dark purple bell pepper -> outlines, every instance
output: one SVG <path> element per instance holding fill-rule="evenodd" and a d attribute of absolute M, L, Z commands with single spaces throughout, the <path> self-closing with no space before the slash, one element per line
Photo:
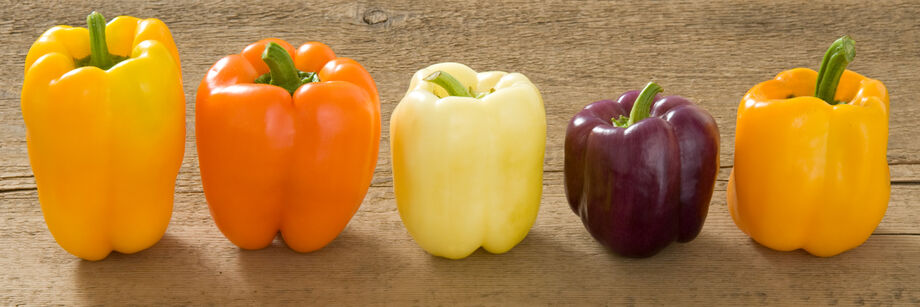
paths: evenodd
<path fill-rule="evenodd" d="M 566 196 L 573 211 L 580 216 L 585 226 L 595 239 L 618 254 L 633 257 L 647 257 L 655 254 L 673 241 L 686 242 L 693 240 L 699 233 L 706 218 L 719 166 L 719 134 L 717 124 L 708 112 L 682 97 L 676 96 L 658 97 L 661 87 L 650 82 L 643 90 L 626 92 L 617 101 L 603 100 L 590 104 L 572 118 L 568 126 L 565 139 L 565 165 L 564 170 Z"/>

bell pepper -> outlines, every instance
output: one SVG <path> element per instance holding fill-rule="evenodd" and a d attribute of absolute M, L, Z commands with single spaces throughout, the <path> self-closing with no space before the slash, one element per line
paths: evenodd
<path fill-rule="evenodd" d="M 641 91 L 625 92 L 617 101 L 603 100 L 590 104 L 572 118 L 566 130 L 564 167 L 565 191 L 570 207 L 581 219 L 589 233 L 604 246 L 621 255 L 633 257 L 647 257 L 655 254 L 674 241 L 685 242 L 693 240 L 701 230 L 706 218 L 719 166 L 719 134 L 717 124 L 708 112 L 681 96 L 657 97 L 662 88 L 652 81 Z"/>
<path fill-rule="evenodd" d="M 101 14 L 94 12 L 88 16 L 88 28 L 54 27 L 42 34 L 27 53 L 25 64 L 25 75 L 21 96 L 22 113 L 26 125 L 28 150 L 44 217 L 49 230 L 60 246 L 73 255 L 88 260 L 102 260 L 113 250 L 123 253 L 134 253 L 152 246 L 163 236 L 171 217 L 175 182 L 184 153 L 185 129 L 185 104 L 178 53 L 168 28 L 159 20 L 123 16 L 115 18 L 107 26 Z"/>
<path fill-rule="evenodd" d="M 300 253 L 319 249 L 331 242 L 345 227 L 363 201 L 374 172 L 380 139 L 380 105 L 376 86 L 370 74 L 355 60 L 337 57 L 330 47 L 318 42 L 308 42 L 296 50 L 287 42 L 277 39 L 266 39 L 247 46 L 240 54 L 224 57 L 211 67 L 199 86 L 196 101 L 196 140 L 204 191 L 213 219 L 223 234 L 234 244 L 245 249 L 260 249 L 270 244 L 279 231 L 290 248 Z"/>
<path fill-rule="evenodd" d="M 727 188 L 727 203 L 735 224 L 757 242 L 772 249 L 787 251 L 801 248 L 816 256 L 829 257 L 859 246 L 868 238 L 883 218 L 888 204 L 890 188 L 889 171 L 886 157 L 889 101 L 887 90 L 882 83 L 845 69 L 855 56 L 853 40 L 845 36 L 834 43 L 825 55 L 819 73 L 803 67 L 782 72 L 774 79 L 757 84 L 743 98 L 738 109 L 735 139 L 734 165 Z"/>
<path fill-rule="evenodd" d="M 454 63 L 440 63 L 415 72 L 406 95 L 394 110 L 390 121 L 392 166 L 397 207 L 404 225 L 417 243 L 430 254 L 453 259 L 465 258 L 481 246 L 490 253 L 504 253 L 523 240 L 536 219 L 542 193 L 542 173 L 546 127 L 544 105 L 538 89 L 522 74 L 496 71 L 477 73 L 465 65 Z"/>

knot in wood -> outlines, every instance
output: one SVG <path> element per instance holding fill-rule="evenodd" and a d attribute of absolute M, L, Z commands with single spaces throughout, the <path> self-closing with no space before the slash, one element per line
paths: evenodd
<path fill-rule="evenodd" d="M 371 25 L 378 24 L 386 22 L 388 18 L 387 14 L 383 11 L 378 9 L 371 9 L 364 12 L 363 20 L 366 24 Z"/>

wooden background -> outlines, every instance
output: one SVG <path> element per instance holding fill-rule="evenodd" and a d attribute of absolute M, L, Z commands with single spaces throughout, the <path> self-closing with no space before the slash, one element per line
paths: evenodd
<path fill-rule="evenodd" d="M 719 1 L 697 0 L 641 3 L 597 1 L 572 2 L 416 1 L 303 2 L 289 1 L 111 1 L 107 3 L 3 0 L 0 8 L 0 122 L 0 305 L 36 304 L 294 304 L 493 305 L 544 303 L 577 304 L 884 305 L 920 305 L 920 142 L 917 137 L 920 107 L 915 98 L 920 91 L 920 1 Z M 188 135 L 185 159 L 177 181 L 173 219 L 164 238 L 152 248 L 134 255 L 113 254 L 101 262 L 80 261 L 57 246 L 44 224 L 29 163 L 19 102 L 25 54 L 33 41 L 45 30 L 57 24 L 85 26 L 85 16 L 95 8 L 111 19 L 119 14 L 160 18 L 170 26 L 181 55 L 186 96 Z M 195 90 L 207 69 L 222 56 L 238 52 L 247 44 L 274 35 L 297 45 L 311 39 L 326 42 L 341 56 L 357 59 L 372 73 L 380 90 L 383 114 L 383 137 L 375 179 L 360 210 L 340 237 L 324 249 L 310 254 L 297 254 L 279 243 L 259 251 L 241 251 L 223 237 L 210 218 L 200 182 L 193 131 Z M 890 205 L 882 223 L 862 247 L 824 260 L 801 251 L 777 252 L 757 245 L 734 226 L 725 206 L 725 185 L 731 165 L 736 106 L 747 89 L 783 70 L 802 66 L 816 69 L 828 44 L 846 32 L 857 40 L 857 58 L 850 68 L 884 82 L 891 92 L 890 140 L 888 148 L 892 185 Z M 539 216 L 527 239 L 505 255 L 493 255 L 481 250 L 459 262 L 432 257 L 416 246 L 401 224 L 393 197 L 387 136 L 389 117 L 416 70 L 441 61 L 463 62 L 478 70 L 504 70 L 524 73 L 543 91 L 548 122 L 543 199 Z M 707 222 L 699 238 L 687 244 L 673 244 L 652 259 L 629 259 L 616 256 L 595 243 L 566 204 L 562 185 L 563 137 L 568 119 L 587 103 L 641 87 L 652 78 L 664 86 L 667 94 L 680 94 L 701 104 L 713 114 L 721 130 L 721 171 Z"/>

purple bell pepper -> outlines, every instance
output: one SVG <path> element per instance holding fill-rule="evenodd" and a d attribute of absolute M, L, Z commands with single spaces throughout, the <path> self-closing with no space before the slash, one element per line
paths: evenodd
<path fill-rule="evenodd" d="M 719 134 L 717 124 L 708 112 L 684 98 L 677 96 L 658 97 L 661 87 L 651 81 L 643 90 L 626 92 L 617 101 L 603 100 L 592 103 L 573 117 L 568 126 L 565 139 L 565 191 L 569 204 L 595 239 L 618 254 L 633 257 L 647 257 L 655 254 L 673 241 L 686 242 L 693 240 L 699 233 L 706 218 L 719 166 Z"/>

